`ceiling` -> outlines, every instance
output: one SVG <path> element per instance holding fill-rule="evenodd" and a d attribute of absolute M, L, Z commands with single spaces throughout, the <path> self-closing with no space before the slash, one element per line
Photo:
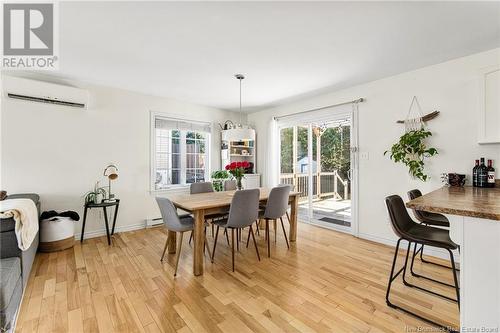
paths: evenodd
<path fill-rule="evenodd" d="M 60 75 L 66 77 L 226 109 L 238 109 L 238 83 L 233 74 L 243 72 L 247 77 L 243 82 L 243 109 L 248 113 L 298 98 L 354 85 L 500 46 L 500 2 L 204 2 L 60 2 Z"/>

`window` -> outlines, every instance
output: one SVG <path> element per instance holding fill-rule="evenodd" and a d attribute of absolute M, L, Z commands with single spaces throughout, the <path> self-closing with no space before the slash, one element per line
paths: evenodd
<path fill-rule="evenodd" d="M 152 181 L 151 188 L 155 191 L 177 187 L 196 182 L 202 182 L 209 179 L 210 170 L 209 165 L 210 158 L 209 154 L 210 140 L 210 124 L 173 118 L 158 114 L 152 113 Z"/>

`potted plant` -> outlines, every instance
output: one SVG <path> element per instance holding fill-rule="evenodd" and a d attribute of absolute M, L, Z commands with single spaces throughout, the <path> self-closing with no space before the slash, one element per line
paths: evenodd
<path fill-rule="evenodd" d="M 227 165 L 226 165 L 225 169 L 235 178 L 237 182 L 237 186 L 238 190 L 242 190 L 242 185 L 241 181 L 244 176 L 245 168 L 247 168 L 250 166 L 249 162 L 245 161 L 241 162 L 233 162 Z"/>
<path fill-rule="evenodd" d="M 421 128 L 422 129 L 409 131 L 400 137 L 399 141 L 393 145 L 389 151 L 384 151 L 384 156 L 390 151 L 390 159 L 397 163 L 403 163 L 409 168 L 409 172 L 412 177 L 425 181 L 429 178 L 424 172 L 424 159 L 439 154 L 436 148 L 428 148 L 425 143 L 425 139 L 433 135 L 431 132 Z"/>
<path fill-rule="evenodd" d="M 214 190 L 219 192 L 224 190 L 224 182 L 225 180 L 230 178 L 230 174 L 225 170 L 217 170 L 212 173 L 211 177 Z"/>
<path fill-rule="evenodd" d="M 99 182 L 96 182 L 93 190 L 88 192 L 84 195 L 85 204 L 91 204 L 89 203 L 97 204 L 101 203 L 104 198 L 106 198 L 106 189 L 103 187 L 99 187 Z"/>

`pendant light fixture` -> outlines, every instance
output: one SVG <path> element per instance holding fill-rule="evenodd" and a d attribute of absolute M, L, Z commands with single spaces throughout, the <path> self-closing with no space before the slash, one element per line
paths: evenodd
<path fill-rule="evenodd" d="M 253 140 L 255 140 L 255 131 L 246 125 L 242 125 L 242 81 L 246 77 L 242 74 L 235 74 L 235 78 L 240 81 L 239 82 L 239 124 L 234 128 L 228 130 L 227 137 L 229 141 Z"/>

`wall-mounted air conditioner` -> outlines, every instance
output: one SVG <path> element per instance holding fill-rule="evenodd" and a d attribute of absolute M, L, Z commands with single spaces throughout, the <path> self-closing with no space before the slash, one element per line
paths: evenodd
<path fill-rule="evenodd" d="M 28 102 L 43 103 L 69 107 L 80 108 L 86 109 L 89 101 L 89 94 L 86 90 L 68 86 L 16 77 L 4 76 L 2 82 L 4 98 L 19 100 Z"/>

